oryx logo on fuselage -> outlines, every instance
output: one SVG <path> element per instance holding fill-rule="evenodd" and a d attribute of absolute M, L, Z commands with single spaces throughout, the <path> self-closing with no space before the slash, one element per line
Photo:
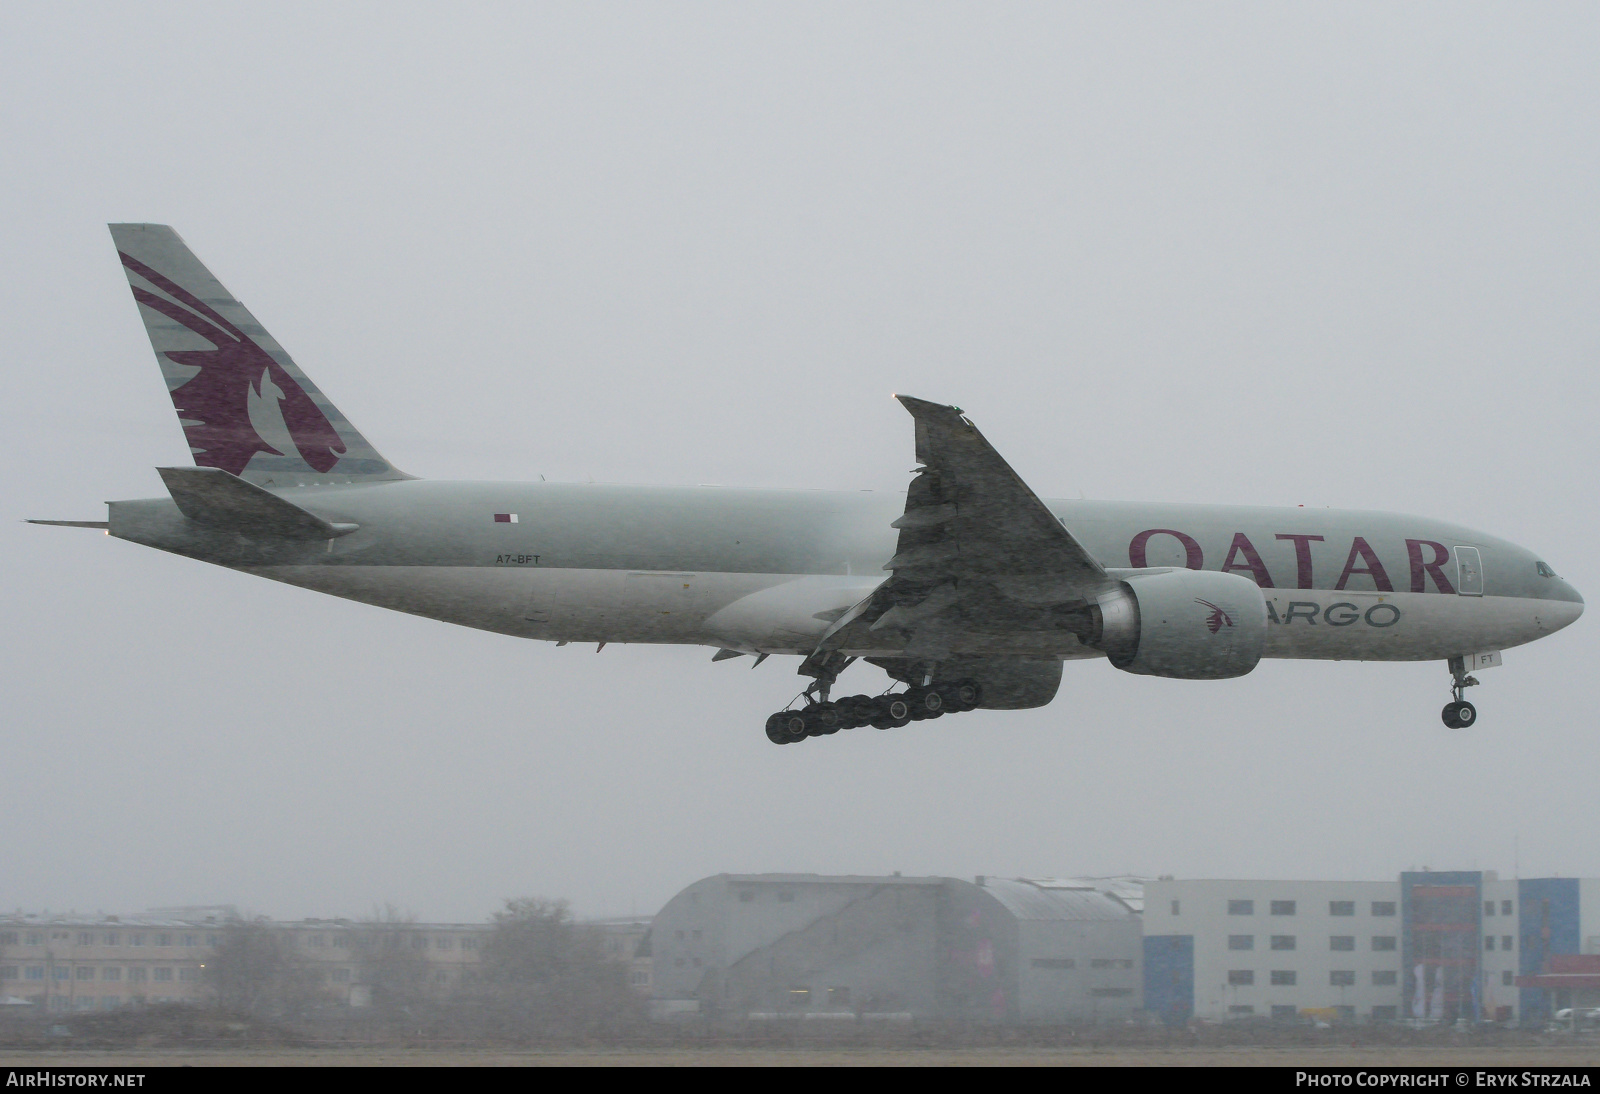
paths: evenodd
<path fill-rule="evenodd" d="M 1195 597 L 1195 602 L 1212 609 L 1206 621 L 1206 625 L 1212 634 L 1218 633 L 1223 626 L 1233 627 L 1234 623 L 1230 615 L 1221 607 L 1207 600 Z"/>
<path fill-rule="evenodd" d="M 346 452 L 346 445 L 326 416 L 304 390 L 271 356 L 238 328 L 197 296 L 123 252 L 119 254 L 125 267 L 167 294 L 167 299 L 134 285 L 131 290 L 137 301 L 175 321 L 216 347 L 210 350 L 165 351 L 165 356 L 179 364 L 200 369 L 196 375 L 170 392 L 198 465 L 216 467 L 238 476 L 257 453 L 300 457 L 317 472 L 328 473 Z M 252 397 L 259 408 L 263 401 L 280 411 L 288 440 L 298 452 L 284 452 L 263 438 L 252 418 Z"/>

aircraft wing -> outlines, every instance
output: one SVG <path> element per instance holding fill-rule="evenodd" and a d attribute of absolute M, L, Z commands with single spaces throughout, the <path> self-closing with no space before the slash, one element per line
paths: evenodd
<path fill-rule="evenodd" d="M 816 666 L 834 650 L 903 645 L 906 657 L 936 658 L 954 653 L 1005 652 L 1073 642 L 1051 618 L 1052 609 L 1083 604 L 1109 584 L 1108 574 L 958 409 L 906 396 L 896 396 L 914 418 L 918 467 L 908 492 L 905 512 L 893 524 L 899 531 L 898 549 L 886 566 L 892 576 L 829 629 L 807 664 Z"/>
<path fill-rule="evenodd" d="M 897 554 L 886 566 L 897 578 L 918 573 L 937 557 L 960 560 L 954 569 L 961 575 L 1049 575 L 1058 582 L 1081 585 L 1087 591 L 1106 579 L 1105 571 L 957 408 L 904 396 L 896 396 L 915 419 L 916 454 L 920 467 L 908 493 L 906 513 L 892 524 L 901 531 Z"/>

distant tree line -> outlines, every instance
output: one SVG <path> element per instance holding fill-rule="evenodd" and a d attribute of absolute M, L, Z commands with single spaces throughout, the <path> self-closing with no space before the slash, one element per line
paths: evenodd
<path fill-rule="evenodd" d="M 605 956 L 600 933 L 574 920 L 565 901 L 524 898 L 509 900 L 493 917 L 477 963 L 463 966 L 469 977 L 439 984 L 423 950 L 412 944 L 418 933 L 412 919 L 389 908 L 347 929 L 352 983 L 364 1006 L 346 1008 L 323 981 L 329 963 L 309 957 L 289 932 L 262 919 L 238 919 L 224 926 L 206 970 L 215 1007 L 229 1013 L 309 1030 L 320 1025 L 356 1023 L 372 1031 L 457 1039 L 520 1040 L 606 1038 L 635 1027 L 644 1020 L 644 1001 L 629 985 L 629 966 Z"/>

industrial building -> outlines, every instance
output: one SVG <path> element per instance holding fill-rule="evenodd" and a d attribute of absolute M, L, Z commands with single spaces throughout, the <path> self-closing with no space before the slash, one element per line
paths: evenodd
<path fill-rule="evenodd" d="M 655 917 L 652 934 L 654 1012 L 661 1017 L 692 1014 L 720 1020 L 885 1019 L 1035 1023 L 1088 1023 L 1127 1020 L 1140 1005 L 1140 886 L 1136 879 L 1032 879 L 828 876 L 800 874 L 723 875 L 701 879 L 672 898 Z"/>
<path fill-rule="evenodd" d="M 1582 955 L 1600 955 L 1600 880 L 1559 878 L 1501 880 L 1493 871 L 1415 871 L 1386 882 L 1159 880 L 1147 883 L 1143 949 L 1145 1009 L 1170 1023 L 1261 1017 L 1287 1019 L 1311 1017 L 1344 1022 L 1486 1020 L 1504 1022 L 1540 1022 L 1600 990 L 1600 964 Z"/>

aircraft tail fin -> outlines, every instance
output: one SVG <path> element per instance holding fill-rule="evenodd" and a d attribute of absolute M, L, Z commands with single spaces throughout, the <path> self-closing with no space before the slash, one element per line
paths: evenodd
<path fill-rule="evenodd" d="M 296 365 L 287 353 L 196 257 L 170 226 L 151 224 L 111 224 L 109 228 L 197 466 L 219 469 L 254 484 L 279 486 L 411 478 L 384 459 Z"/>

